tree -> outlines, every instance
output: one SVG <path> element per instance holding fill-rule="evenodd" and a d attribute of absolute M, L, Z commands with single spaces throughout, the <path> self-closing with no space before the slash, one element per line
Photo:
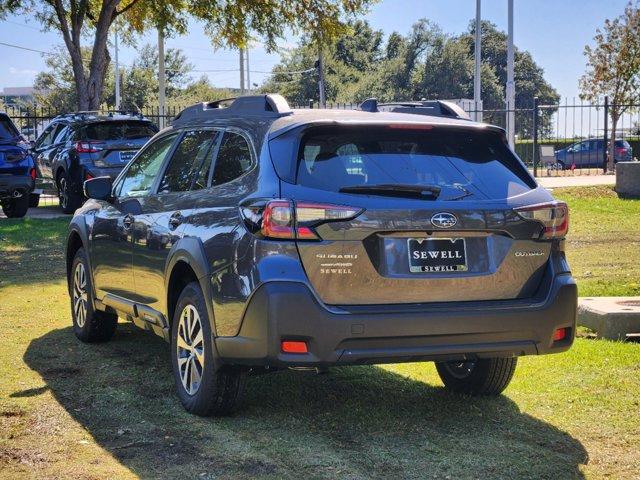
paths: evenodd
<path fill-rule="evenodd" d="M 48 70 L 37 75 L 34 82 L 35 98 L 37 104 L 54 112 L 66 112 L 75 110 L 77 103 L 77 94 L 74 83 L 72 61 L 64 48 L 56 48 L 54 54 L 47 56 L 45 60 Z M 138 56 L 134 59 L 131 67 L 122 69 L 121 81 L 122 87 L 121 108 L 127 110 L 139 110 L 157 102 L 158 82 L 157 74 L 158 54 L 157 47 L 145 44 L 139 51 Z M 164 52 L 167 71 L 167 94 L 169 98 L 178 95 L 190 80 L 189 73 L 193 68 L 182 51 L 178 49 L 169 49 Z M 115 104 L 114 86 L 115 80 L 112 68 L 105 77 L 103 94 L 100 99 L 99 107 L 105 105 L 112 108 Z M 83 58 L 86 64 L 90 53 L 88 48 L 83 48 Z"/>
<path fill-rule="evenodd" d="M 614 170 L 614 152 L 617 124 L 623 114 L 631 109 L 631 105 L 637 104 L 640 100 L 640 9 L 637 4 L 629 2 L 623 14 L 613 20 L 606 19 L 603 30 L 598 29 L 594 38 L 595 46 L 586 45 L 584 53 L 587 58 L 587 70 L 580 81 L 581 97 L 596 102 L 599 96 L 608 95 L 610 102 L 609 111 L 611 118 L 611 131 L 608 158 L 608 164 L 605 169 Z"/>
<path fill-rule="evenodd" d="M 458 36 L 448 36 L 435 24 L 427 20 L 419 20 L 406 36 L 395 32 L 390 34 L 385 45 L 381 31 L 372 30 L 364 20 L 349 25 L 349 30 L 326 48 L 326 68 L 327 100 L 340 102 L 360 102 L 369 97 L 375 97 L 382 101 L 399 101 L 431 99 L 473 98 L 474 38 L 473 23 L 468 32 Z M 298 48 L 287 53 L 273 70 L 273 76 L 263 87 L 263 91 L 278 91 L 296 104 L 307 103 L 309 99 L 318 100 L 317 76 L 313 73 L 301 74 L 287 74 L 282 72 L 303 71 L 312 68 L 316 55 L 312 39 L 303 38 Z M 488 21 L 483 24 L 482 96 L 485 109 L 504 109 L 506 74 L 506 34 Z M 516 105 L 530 107 L 536 95 L 545 104 L 557 103 L 559 95 L 544 78 L 544 72 L 534 61 L 530 52 L 515 50 Z M 532 115 L 529 111 L 516 114 L 517 133 L 523 136 L 530 136 L 532 132 Z M 545 109 L 541 114 L 540 123 L 542 131 L 550 130 L 552 110 Z M 504 121 L 504 115 L 488 114 L 484 117 L 490 122 L 499 123 Z"/>
<path fill-rule="evenodd" d="M 275 47 L 275 40 L 283 35 L 286 27 L 294 31 L 323 32 L 324 37 L 332 39 L 343 30 L 343 18 L 360 12 L 375 0 L 293 0 L 282 2 L 243 0 L 158 0 L 154 1 L 132 0 L 0 0 L 0 16 L 12 13 L 34 16 L 46 30 L 57 30 L 62 36 L 71 60 L 78 106 L 79 110 L 96 110 L 100 104 L 110 61 L 110 56 L 107 48 L 109 31 L 115 21 L 120 21 L 126 26 L 123 30 L 129 34 L 140 33 L 149 28 L 158 28 L 168 32 L 184 32 L 189 14 L 204 21 L 215 45 L 245 46 L 252 32 L 265 38 L 268 46 Z M 85 38 L 92 43 L 88 60 L 83 55 L 82 42 Z"/>

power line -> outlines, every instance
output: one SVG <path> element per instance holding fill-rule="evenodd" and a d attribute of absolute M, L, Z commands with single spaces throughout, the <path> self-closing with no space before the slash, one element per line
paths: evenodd
<path fill-rule="evenodd" d="M 13 44 L 6 43 L 4 42 L 0 42 L 0 45 L 23 50 L 30 51 L 46 55 L 57 55 L 54 53 L 40 50 Z"/>
<path fill-rule="evenodd" d="M 7 23 L 37 31 L 43 33 L 41 29 L 40 28 L 25 24 L 19 22 L 15 22 L 10 20 L 3 20 L 3 23 Z"/>

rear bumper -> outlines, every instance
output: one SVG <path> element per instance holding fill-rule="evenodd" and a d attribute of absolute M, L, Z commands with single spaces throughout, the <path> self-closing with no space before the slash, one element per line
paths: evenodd
<path fill-rule="evenodd" d="M 29 175 L 4 175 L 0 174 L 0 199 L 10 198 L 15 196 L 17 191 L 18 196 L 26 195 L 32 192 L 35 186 L 34 180 Z"/>
<path fill-rule="evenodd" d="M 256 290 L 247 307 L 239 334 L 234 337 L 216 337 L 215 342 L 218 354 L 224 364 L 278 367 L 297 366 L 317 367 L 338 365 L 497 357 L 555 353 L 567 350 L 573 342 L 576 322 L 577 287 L 570 273 L 554 276 L 545 298 L 532 301 L 464 302 L 453 305 L 437 304 L 355 307 L 348 310 L 328 307 L 321 304 L 304 283 L 282 281 L 265 283 Z M 287 354 L 279 351 L 283 339 L 307 341 L 309 354 Z M 570 328 L 567 337 L 557 343 L 552 340 L 554 331 L 559 328 Z"/>

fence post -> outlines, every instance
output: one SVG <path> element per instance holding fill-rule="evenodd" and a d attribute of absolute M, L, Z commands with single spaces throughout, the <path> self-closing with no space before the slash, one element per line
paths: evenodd
<path fill-rule="evenodd" d="M 539 158 L 538 157 L 538 116 L 539 114 L 538 109 L 539 101 L 538 97 L 534 97 L 533 112 L 533 163 L 534 177 L 537 177 L 538 163 Z"/>
<path fill-rule="evenodd" d="M 603 163 L 603 170 L 605 174 L 607 172 L 608 162 L 607 156 L 608 150 L 608 127 L 609 105 L 609 101 L 608 96 L 605 96 L 604 101 L 604 140 Z"/>
<path fill-rule="evenodd" d="M 309 99 L 309 108 L 312 109 L 313 109 L 314 102 L 313 99 Z"/>

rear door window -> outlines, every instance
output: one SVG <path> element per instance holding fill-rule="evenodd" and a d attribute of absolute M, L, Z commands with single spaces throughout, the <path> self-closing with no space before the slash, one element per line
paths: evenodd
<path fill-rule="evenodd" d="M 299 153 L 297 172 L 297 183 L 304 186 L 337 192 L 343 187 L 353 186 L 398 184 L 411 185 L 436 185 L 442 187 L 444 200 L 461 197 L 460 191 L 465 192 L 464 198 L 485 197 L 493 199 L 509 197 L 535 188 L 535 183 L 523 165 L 511 151 L 499 133 L 483 130 L 432 128 L 351 127 L 320 127 L 311 129 L 303 136 Z"/>
<path fill-rule="evenodd" d="M 208 173 L 219 132 L 214 130 L 195 130 L 186 132 L 180 141 L 166 169 L 158 190 L 159 193 L 180 192 L 205 188 L 207 183 Z"/>
<path fill-rule="evenodd" d="M 250 146 L 242 135 L 232 132 L 225 132 L 222 141 L 215 163 L 213 175 L 212 185 L 220 185 L 231 181 L 239 177 L 250 170 L 253 164 Z"/>

